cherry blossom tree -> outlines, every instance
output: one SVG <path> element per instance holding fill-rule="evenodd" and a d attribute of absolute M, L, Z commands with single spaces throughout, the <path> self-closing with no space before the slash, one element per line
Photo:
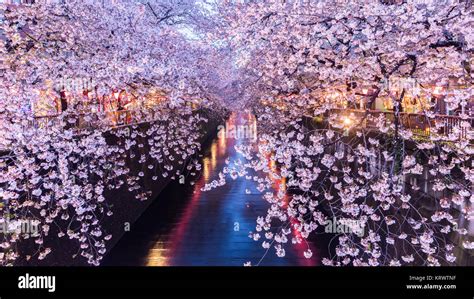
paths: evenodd
<path fill-rule="evenodd" d="M 225 174 L 235 179 L 240 176 L 259 182 L 258 188 L 270 205 L 266 215 L 258 218 L 255 231 L 249 236 L 261 242 L 266 251 L 273 249 L 278 256 L 284 256 L 286 244 L 304 242 L 313 235 L 321 232 L 328 220 L 337 219 L 350 220 L 363 226 L 365 234 L 343 233 L 336 235 L 329 246 L 331 254 L 323 259 L 324 265 L 440 265 L 456 263 L 456 244 L 465 250 L 472 250 L 474 246 L 461 223 L 472 220 L 473 184 L 472 152 L 472 116 L 466 108 L 472 101 L 473 23 L 473 9 L 471 1 L 255 1 L 251 2 L 227 1 L 216 6 L 223 19 L 216 38 L 225 40 L 233 47 L 246 89 L 245 104 L 255 112 L 259 126 L 259 142 L 237 147 L 244 157 L 224 169 L 220 179 L 209 184 L 205 190 L 225 184 Z M 416 117 L 425 125 L 421 133 L 408 126 L 403 102 L 407 96 L 428 99 Z M 458 121 L 454 127 L 436 117 L 435 106 L 441 99 L 445 102 L 449 111 L 457 111 Z M 392 113 L 372 112 L 373 107 L 382 100 L 394 108 Z M 284 188 L 272 188 L 276 179 Z M 415 84 L 392 84 L 403 80 Z M 310 246 L 304 256 L 311 258 Z M 276 162 L 279 167 L 272 167 L 268 161 Z M 430 187 L 421 189 L 421 182 Z M 261 178 L 255 177 L 251 173 L 260 174 Z"/>
<path fill-rule="evenodd" d="M 114 214 L 106 194 L 108 190 L 125 190 L 135 195 L 138 200 L 146 200 L 151 194 L 142 183 L 145 172 L 130 169 L 130 162 L 145 166 L 153 180 L 169 177 L 183 182 L 197 173 L 193 169 L 200 169 L 197 157 L 200 147 L 200 125 L 208 121 L 207 116 L 199 111 L 219 108 L 216 87 L 208 84 L 216 75 L 213 67 L 218 59 L 221 64 L 228 60 L 200 36 L 206 22 L 206 11 L 199 7 L 196 1 L 68 1 L 38 1 L 30 5 L 4 5 L 3 40 L 0 48 L 3 73 L 0 82 L 0 106 L 2 141 L 1 148 L 6 150 L 0 161 L 0 175 L 1 221 L 15 231 L 24 219 L 31 219 L 40 229 L 32 235 L 18 232 L 1 235 L 0 265 L 11 265 L 20 260 L 43 259 L 53 250 L 48 242 L 52 238 L 68 238 L 78 245 L 77 255 L 84 257 L 89 264 L 98 265 L 106 251 L 106 242 L 113 237 L 103 229 L 103 219 Z M 42 100 L 52 101 L 55 97 L 67 102 L 60 110 L 38 117 L 32 107 Z M 117 105 L 118 111 L 101 110 L 100 102 L 124 99 L 133 100 L 132 108 L 125 110 L 123 102 Z M 21 257 L 17 245 L 23 242 L 34 242 L 36 250 Z M 89 85 L 70 89 L 67 84 L 79 78 L 86 78 Z M 127 125 L 110 119 L 110 113 L 128 117 Z M 157 90 L 166 95 L 164 100 L 155 101 Z M 146 130 L 139 123 L 150 122 Z M 142 150 L 145 145 L 150 149 L 145 155 Z M 189 32 L 197 35 L 192 41 Z"/>
<path fill-rule="evenodd" d="M 364 235 L 347 232 L 336 235 L 329 246 L 330 254 L 322 262 L 327 265 L 435 265 L 455 263 L 458 242 L 464 250 L 472 250 L 474 246 L 461 222 L 472 220 L 472 117 L 468 108 L 472 101 L 473 10 L 471 1 L 452 0 L 440 1 L 180 1 L 166 0 L 134 1 L 44 1 L 20 6 L 4 5 L 1 48 L 0 128 L 1 146 L 7 153 L 0 159 L 0 193 L 4 223 L 14 213 L 15 219 L 32 218 L 41 228 L 36 235 L 2 234 L 0 265 L 14 264 L 18 259 L 45 258 L 51 251 L 46 238 L 51 233 L 76 241 L 79 256 L 98 266 L 112 236 L 102 228 L 102 218 L 113 214 L 105 192 L 122 188 L 144 201 L 151 193 L 140 184 L 148 172 L 131 170 L 127 165 L 130 159 L 152 171 L 153 180 L 166 176 L 183 182 L 201 169 L 196 156 L 199 150 L 199 125 L 209 120 L 199 112 L 204 108 L 224 112 L 224 107 L 252 109 L 258 120 L 259 142 L 237 146 L 243 158 L 229 163 L 217 180 L 204 187 L 205 191 L 225 184 L 226 178 L 245 177 L 258 183 L 258 189 L 270 206 L 266 214 L 259 218 L 252 239 L 261 241 L 263 248 L 284 257 L 287 243 L 303 243 L 319 233 L 329 219 L 342 219 L 363 225 Z M 35 109 L 43 98 L 56 99 L 61 103 L 58 115 L 35 116 Z M 405 101 L 416 99 L 421 106 L 415 118 L 424 127 L 412 129 Z M 19 255 L 15 245 L 30 238 L 38 250 L 25 257 Z M 116 101 L 117 115 L 125 115 L 128 124 L 112 119 L 102 103 Z M 439 102 L 445 103 L 445 110 L 457 113 L 455 124 L 436 115 Z M 71 91 L 65 85 L 79 77 L 89 85 Z M 371 111 L 382 103 L 392 111 Z M 313 258 L 309 245 L 304 257 Z M 132 109 L 125 109 L 125 102 L 133 102 Z M 106 136 L 113 136 L 117 142 L 111 143 Z M 157 102 L 158 93 L 167 95 Z M 139 124 L 150 123 L 145 131 Z M 145 143 L 151 150 L 143 154 Z"/>

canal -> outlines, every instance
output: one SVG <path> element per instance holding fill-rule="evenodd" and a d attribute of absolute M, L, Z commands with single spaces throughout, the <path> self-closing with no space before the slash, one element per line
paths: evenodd
<path fill-rule="evenodd" d="M 257 183 L 244 177 L 229 181 L 226 185 L 203 193 L 200 189 L 207 183 L 219 178 L 219 173 L 226 165 L 226 159 L 233 160 L 239 158 L 234 146 L 241 142 L 248 142 L 244 139 L 230 136 L 219 135 L 203 147 L 202 166 L 202 174 L 193 186 L 188 183 L 184 185 L 176 181 L 171 182 L 146 211 L 104 259 L 102 264 L 107 266 L 241 266 L 250 261 L 252 265 L 273 266 L 310 266 L 320 264 L 320 252 L 313 243 L 291 245 L 286 248 L 286 256 L 282 258 L 276 256 L 273 247 L 268 252 L 261 246 L 261 242 L 249 238 L 249 232 L 254 231 L 257 217 L 265 215 L 269 205 L 257 190 Z M 227 120 L 226 127 L 242 125 L 247 126 L 254 125 L 255 120 L 248 114 L 242 113 L 238 115 L 233 115 Z M 313 253 L 312 259 L 306 259 L 303 253 L 309 247 Z"/>
<path fill-rule="evenodd" d="M 321 265 L 321 259 L 334 250 L 336 235 L 320 232 L 311 235 L 307 243 L 291 244 L 285 247 L 286 254 L 283 258 L 277 257 L 272 246 L 268 251 L 261 246 L 263 240 L 255 241 L 249 237 L 249 232 L 255 231 L 256 219 L 260 216 L 265 216 L 269 205 L 257 189 L 257 182 L 239 176 L 236 180 L 228 179 L 226 185 L 207 191 L 201 190 L 206 184 L 219 178 L 219 174 L 226 165 L 226 161 L 234 161 L 242 157 L 235 151 L 235 146 L 243 142 L 249 142 L 249 136 L 232 136 L 220 134 L 204 145 L 201 160 L 202 168 L 200 176 L 193 185 L 172 181 L 124 236 L 104 259 L 102 265 L 111 266 L 241 266 L 250 261 L 252 265 L 269 266 L 310 266 Z M 255 120 L 249 113 L 232 114 L 226 123 L 226 128 L 255 126 Z M 474 257 L 461 247 L 462 240 L 456 237 L 451 240 L 456 246 L 454 251 L 457 258 L 456 265 L 474 265 Z M 418 185 L 423 192 L 418 195 L 432 192 L 432 182 L 427 178 L 421 181 L 412 181 L 411 184 Z M 474 222 L 459 219 L 459 227 L 465 228 L 470 236 L 474 235 Z M 426 206 L 425 201 L 417 198 L 419 209 L 431 211 L 434 207 L 432 201 Z M 286 185 L 277 179 L 273 184 L 274 192 Z M 309 247 L 314 255 L 309 259 L 304 258 L 304 253 Z M 433 193 L 435 199 L 441 195 Z"/>

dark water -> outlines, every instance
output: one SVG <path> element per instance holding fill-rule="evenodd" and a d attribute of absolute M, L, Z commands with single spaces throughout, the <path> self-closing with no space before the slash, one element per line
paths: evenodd
<path fill-rule="evenodd" d="M 200 178 L 193 187 L 188 183 L 183 185 L 173 181 L 160 195 L 120 241 L 104 260 L 103 265 L 150 266 L 240 266 L 249 261 L 254 265 L 281 266 L 305 266 L 320 265 L 322 257 L 328 257 L 328 244 L 331 248 L 338 242 L 333 239 L 336 235 L 322 233 L 313 235 L 308 243 L 286 245 L 286 256 L 282 258 L 277 257 L 272 246 L 267 252 L 261 245 L 262 238 L 257 242 L 248 237 L 249 231 L 254 231 L 257 217 L 266 215 L 269 204 L 262 198 L 262 194 L 256 190 L 257 182 L 243 178 L 234 180 L 228 179 L 226 185 L 203 193 L 200 189 L 207 183 L 217 178 L 220 171 L 226 166 L 225 159 L 232 161 L 240 158 L 233 147 L 248 139 L 222 138 L 216 137 L 211 143 L 205 146 L 203 156 L 201 160 L 203 167 Z M 470 238 L 474 235 L 474 222 L 460 219 L 459 226 L 468 229 L 468 236 L 463 238 L 454 238 L 453 243 L 458 245 L 455 251 L 458 265 L 474 265 L 473 255 L 461 247 L 462 240 Z M 231 117 L 227 122 L 226 126 L 254 124 L 254 120 L 250 115 L 242 113 Z M 432 188 L 432 184 L 427 181 L 414 182 L 428 194 Z M 274 180 L 274 189 L 285 188 L 285 181 Z M 312 259 L 304 259 L 303 252 L 309 247 L 313 253 Z M 430 204 L 422 208 L 430 210 L 434 207 Z M 247 188 L 252 194 L 246 194 Z"/>
<path fill-rule="evenodd" d="M 240 178 L 228 181 L 227 185 L 203 193 L 200 189 L 207 183 L 218 178 L 218 173 L 226 166 L 225 161 L 229 157 L 231 161 L 239 157 L 233 147 L 240 142 L 246 142 L 242 139 L 216 137 L 206 149 L 202 161 L 203 167 L 201 176 L 194 186 L 188 184 L 182 185 L 173 181 L 160 195 L 125 236 L 119 242 L 104 260 L 103 265 L 152 266 L 241 266 L 247 261 L 251 261 L 252 265 L 299 266 L 320 265 L 320 251 L 312 244 L 291 244 L 286 247 L 286 256 L 282 258 L 277 257 L 272 246 L 268 252 L 261 245 L 262 239 L 256 242 L 248 236 L 250 231 L 255 231 L 256 217 L 265 215 L 269 205 L 256 189 L 256 182 Z M 247 113 L 231 117 L 227 122 L 227 126 L 243 124 L 248 125 L 253 123 L 254 119 Z M 303 253 L 309 246 L 314 254 L 311 259 L 304 258 Z M 276 181 L 274 185 L 278 188 L 282 186 L 282 182 Z M 246 189 L 251 190 L 251 194 L 246 194 Z"/>

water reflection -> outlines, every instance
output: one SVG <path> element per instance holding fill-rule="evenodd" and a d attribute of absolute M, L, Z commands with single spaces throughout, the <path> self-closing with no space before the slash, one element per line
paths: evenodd
<path fill-rule="evenodd" d="M 286 258 L 277 258 L 272 247 L 266 255 L 266 250 L 261 247 L 261 242 L 256 242 L 248 237 L 249 231 L 254 231 L 257 217 L 264 216 L 269 206 L 257 189 L 257 182 L 243 178 L 229 181 L 225 186 L 206 192 L 200 190 L 206 183 L 218 178 L 218 174 L 225 166 L 225 159 L 233 160 L 239 158 L 233 146 L 249 140 L 234 138 L 228 138 L 222 133 L 208 147 L 202 159 L 202 174 L 192 187 L 174 182 L 169 185 L 113 250 L 104 261 L 103 265 L 145 265 L 149 266 L 224 265 L 242 266 L 245 262 L 250 261 L 254 264 L 260 261 L 260 265 L 314 265 L 319 262 L 318 251 L 311 246 L 314 256 L 311 260 L 304 258 L 303 253 L 309 246 L 304 243 L 288 246 Z M 249 114 L 241 113 L 230 117 L 225 126 L 233 126 L 255 124 L 255 119 Z M 277 192 L 281 188 L 285 191 L 286 181 L 275 179 L 273 186 Z M 251 194 L 246 194 L 246 189 L 251 190 Z"/>
<path fill-rule="evenodd" d="M 225 186 L 204 193 L 200 189 L 207 183 L 218 178 L 218 173 L 225 167 L 227 158 L 231 161 L 240 158 L 233 147 L 238 144 L 249 140 L 229 138 L 220 133 L 206 148 L 202 161 L 202 170 L 200 178 L 192 185 L 182 185 L 177 182 L 172 183 L 162 193 L 133 227 L 131 232 L 124 237 L 105 260 L 104 265 L 186 266 L 227 265 L 240 266 L 250 260 L 252 264 L 269 265 L 280 265 L 311 266 L 320 264 L 321 257 L 328 256 L 327 250 L 330 243 L 334 245 L 336 241 L 330 242 L 336 235 L 321 233 L 312 234 L 309 241 L 286 246 L 286 255 L 283 259 L 276 256 L 272 247 L 267 251 L 261 246 L 261 242 L 256 242 L 248 237 L 249 231 L 254 231 L 257 217 L 266 215 L 268 204 L 257 190 L 258 181 L 239 178 L 233 181 L 229 179 Z M 426 174 L 422 179 L 406 177 L 406 182 L 413 186 L 417 186 L 427 193 L 432 193 L 432 185 Z M 255 119 L 248 114 L 240 114 L 229 117 L 226 126 L 236 126 L 240 124 L 255 124 Z M 285 178 L 273 177 L 272 182 L 273 191 L 283 193 L 283 200 L 288 204 L 287 186 Z M 472 265 L 472 256 L 458 246 L 455 251 L 459 265 Z M 473 235 L 473 221 L 461 221 L 459 226 L 468 229 L 468 237 Z M 312 259 L 305 259 L 303 253 L 309 248 L 313 253 Z M 277 171 L 275 163 L 268 155 L 268 166 Z M 454 238 L 454 244 L 460 244 L 465 238 Z M 425 201 L 420 198 L 416 201 L 423 206 Z M 293 236 L 299 237 L 297 230 L 292 230 Z M 440 198 L 440 194 L 430 194 L 436 198 Z M 250 190 L 250 194 L 246 194 L 246 190 Z M 432 205 L 432 201 L 425 204 Z M 426 206 L 427 210 L 433 208 Z"/>

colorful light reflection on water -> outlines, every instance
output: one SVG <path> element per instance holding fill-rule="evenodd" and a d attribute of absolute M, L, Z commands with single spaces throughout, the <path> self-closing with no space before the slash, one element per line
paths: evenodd
<path fill-rule="evenodd" d="M 257 182 L 245 178 L 229 179 L 225 186 L 206 192 L 200 190 L 205 184 L 217 178 L 219 173 L 225 166 L 225 159 L 233 160 L 239 158 L 234 146 L 247 140 L 232 138 L 219 135 L 208 148 L 202 160 L 202 175 L 193 186 L 184 186 L 174 182 L 159 196 L 129 233 L 123 238 L 105 261 L 105 265 L 187 266 L 241 266 L 249 260 L 254 264 L 260 261 L 260 265 L 291 266 L 315 265 L 319 262 L 318 251 L 310 245 L 314 257 L 306 260 L 302 254 L 309 246 L 305 243 L 290 245 L 286 247 L 286 258 L 277 258 L 272 247 L 267 254 L 260 241 L 256 242 L 248 237 L 249 231 L 254 231 L 257 217 L 264 216 L 269 206 L 256 189 Z M 229 117 L 226 126 L 250 124 L 255 125 L 255 119 L 249 114 L 243 113 Z M 285 180 L 274 179 L 273 188 L 285 188 Z M 251 190 L 251 194 L 246 194 L 247 189 Z"/>

